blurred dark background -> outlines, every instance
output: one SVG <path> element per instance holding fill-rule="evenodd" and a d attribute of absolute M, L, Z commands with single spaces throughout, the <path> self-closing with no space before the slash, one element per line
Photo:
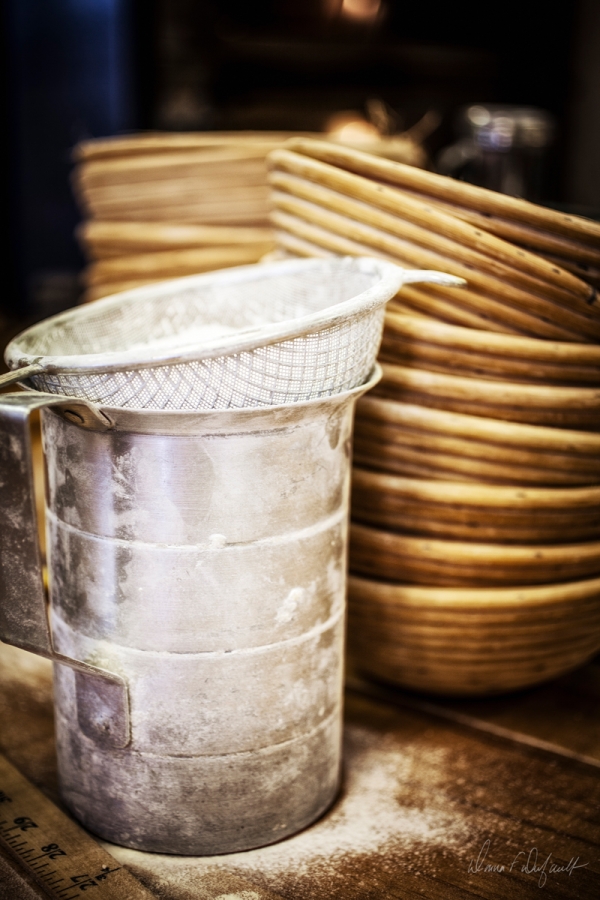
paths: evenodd
<path fill-rule="evenodd" d="M 228 129 L 322 130 L 337 111 L 363 111 L 373 97 L 386 103 L 398 131 L 410 128 L 429 112 L 438 124 L 425 140 L 432 166 L 443 148 L 454 142 L 457 111 L 467 103 L 496 103 L 534 106 L 549 112 L 556 122 L 556 136 L 545 161 L 541 187 L 541 201 L 596 217 L 600 204 L 600 8 L 598 0 L 557 0 L 553 3 L 506 0 L 501 4 L 474 2 L 408 3 L 395 0 L 149 0 L 4 0 L 4 120 L 7 124 L 5 276 L 1 307 L 5 318 L 45 317 L 77 302 L 82 261 L 72 233 L 79 216 L 69 188 L 72 148 L 78 140 L 142 129 L 191 130 Z"/>

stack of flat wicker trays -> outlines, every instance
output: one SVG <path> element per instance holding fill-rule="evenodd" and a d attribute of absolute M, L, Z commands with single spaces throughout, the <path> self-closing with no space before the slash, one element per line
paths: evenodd
<path fill-rule="evenodd" d="M 270 154 L 273 220 L 279 246 L 294 255 L 369 254 L 407 266 L 442 270 L 467 279 L 467 289 L 427 285 L 407 286 L 389 306 L 380 357 L 385 374 L 379 386 L 358 405 L 354 452 L 349 643 L 355 666 L 366 675 L 416 689 L 454 695 L 480 695 L 527 687 L 572 669 L 600 651 L 600 299 L 600 225 L 404 165 L 309 139 L 298 139 Z"/>
<path fill-rule="evenodd" d="M 212 133 L 193 134 L 159 133 L 87 141 L 76 147 L 72 184 L 85 220 L 78 230 L 79 240 L 90 264 L 85 273 L 86 299 L 93 299 L 153 282 L 257 261 L 274 247 L 273 235 L 268 220 L 268 192 L 265 154 L 286 141 L 288 134 L 266 132 Z"/>

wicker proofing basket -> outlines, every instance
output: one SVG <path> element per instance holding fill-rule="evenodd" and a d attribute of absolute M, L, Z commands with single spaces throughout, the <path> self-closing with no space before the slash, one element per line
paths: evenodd
<path fill-rule="evenodd" d="M 528 587 L 494 588 L 443 588 L 394 584 L 351 577 L 349 581 L 349 649 L 357 670 L 370 677 L 418 690 L 453 696 L 484 696 L 529 687 L 558 676 L 586 662 L 600 650 L 600 578 L 568 583 Z"/>
<path fill-rule="evenodd" d="M 361 466 L 398 475 L 459 482 L 537 487 L 598 485 L 600 481 L 600 434 L 532 425 L 457 413 L 383 398 L 369 396 L 358 403 L 354 447 L 354 460 Z"/>

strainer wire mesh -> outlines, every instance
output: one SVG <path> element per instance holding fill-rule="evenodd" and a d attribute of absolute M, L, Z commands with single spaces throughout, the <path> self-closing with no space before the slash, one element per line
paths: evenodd
<path fill-rule="evenodd" d="M 353 388 L 368 378 L 382 336 L 383 314 L 382 310 L 353 319 L 344 325 L 266 347 L 227 356 L 105 374 L 85 374 L 67 373 L 34 376 L 30 379 L 37 390 L 72 396 L 117 407 L 131 407 L 147 409 L 210 409 L 270 405 L 308 400 Z"/>
<path fill-rule="evenodd" d="M 114 407 L 181 410 L 234 408 L 296 402 L 351 389 L 364 382 L 372 369 L 381 339 L 385 303 L 400 287 L 399 269 L 375 260 L 331 259 L 256 266 L 190 278 L 138 290 L 67 313 L 33 327 L 12 342 L 6 352 L 10 365 L 47 357 L 46 371 L 31 376 L 30 383 L 38 390 L 75 397 Z M 365 303 L 344 316 L 335 315 L 337 306 L 365 294 Z M 205 346 L 202 352 L 188 350 L 195 331 Z M 326 312 L 319 317 L 319 328 L 310 330 L 310 317 Z M 244 348 L 244 331 L 252 328 L 249 347 Z M 302 334 L 294 333 L 307 316 L 308 327 Z M 181 348 L 187 348 L 182 360 Z"/>

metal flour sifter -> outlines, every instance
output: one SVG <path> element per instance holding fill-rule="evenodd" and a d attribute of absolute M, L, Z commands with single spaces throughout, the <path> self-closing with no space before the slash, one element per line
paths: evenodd
<path fill-rule="evenodd" d="M 440 273 L 410 273 L 378 260 L 298 260 L 211 274 L 145 288 L 63 314 L 28 330 L 8 347 L 9 377 L 36 389 L 0 396 L 0 638 L 55 660 L 55 703 L 60 786 L 64 802 L 91 831 L 110 841 L 150 851 L 186 854 L 227 853 L 276 841 L 309 824 L 334 801 L 339 782 L 347 530 L 352 422 L 355 400 L 378 380 L 374 367 L 386 301 L 408 280 L 442 280 Z M 47 475 L 47 528 L 50 624 L 46 609 L 33 501 L 29 415 L 40 408 Z"/>

